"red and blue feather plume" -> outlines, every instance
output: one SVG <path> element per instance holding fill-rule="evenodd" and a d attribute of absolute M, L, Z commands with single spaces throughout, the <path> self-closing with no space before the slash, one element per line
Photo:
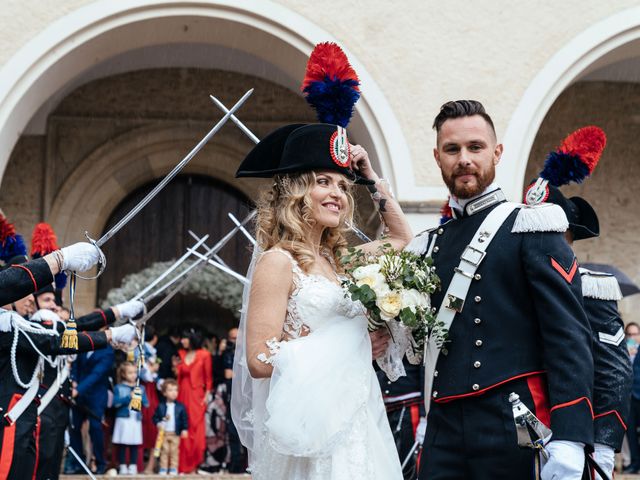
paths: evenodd
<path fill-rule="evenodd" d="M 330 42 L 318 43 L 310 55 L 301 89 L 308 103 L 315 109 L 320 122 L 334 124 L 346 128 L 353 114 L 354 107 L 361 94 L 359 88 L 360 83 L 356 73 L 350 64 L 347 57 L 343 51 L 337 44 Z"/>
<path fill-rule="evenodd" d="M 59 249 L 56 235 L 52 227 L 47 223 L 42 222 L 37 224 L 33 230 L 31 242 L 31 256 L 33 259 L 43 257 Z M 67 282 L 67 276 L 63 271 L 55 275 L 55 284 L 57 289 L 64 289 Z"/>
<path fill-rule="evenodd" d="M 449 204 L 449 201 L 450 197 L 448 197 L 444 204 L 442 206 L 440 210 L 441 217 L 440 220 L 440 225 L 441 225 L 447 222 L 453 218 L 453 213 L 451 208 Z"/>
<path fill-rule="evenodd" d="M 573 182 L 580 183 L 593 172 L 600 158 L 606 144 L 606 136 L 603 130 L 595 126 L 586 126 L 575 131 L 565 138 L 560 146 L 548 155 L 545 161 L 544 167 L 539 176 L 547 181 L 552 185 L 558 187 Z"/>
<path fill-rule="evenodd" d="M 27 249 L 22 236 L 16 233 L 15 226 L 7 220 L 7 219 L 4 215 L 0 215 L 0 260 L 7 262 L 17 256 L 27 256 Z"/>

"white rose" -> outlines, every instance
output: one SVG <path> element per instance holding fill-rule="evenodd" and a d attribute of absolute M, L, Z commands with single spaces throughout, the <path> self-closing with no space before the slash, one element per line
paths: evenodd
<path fill-rule="evenodd" d="M 374 291 L 378 297 L 378 292 L 385 292 L 386 285 L 384 276 L 380 272 L 380 267 L 376 264 L 360 267 L 354 270 L 353 275 L 356 285 L 360 287 L 363 285 L 367 285 L 374 290 Z"/>
<path fill-rule="evenodd" d="M 353 277 L 356 279 L 361 279 L 372 275 L 380 272 L 380 264 L 371 264 L 356 268 L 353 272 Z"/>
<path fill-rule="evenodd" d="M 401 292 L 401 298 L 402 308 L 409 308 L 415 313 L 417 307 L 429 308 L 429 298 L 425 295 L 415 289 L 407 289 L 402 291 Z"/>
<path fill-rule="evenodd" d="M 390 291 L 389 293 L 376 299 L 376 304 L 380 309 L 380 315 L 383 320 L 388 321 L 393 319 L 398 316 L 402 308 L 402 304 L 401 293 L 397 291 Z"/>

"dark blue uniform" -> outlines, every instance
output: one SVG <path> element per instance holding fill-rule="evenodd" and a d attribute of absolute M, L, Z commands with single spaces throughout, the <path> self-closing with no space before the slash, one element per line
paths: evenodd
<path fill-rule="evenodd" d="M 71 383 L 68 377 L 58 393 L 40 415 L 40 429 L 36 480 L 58 480 L 64 448 L 64 433 L 69 423 L 69 400 L 71 393 Z M 78 332 L 93 331 L 112 324 L 115 320 L 115 314 L 111 308 L 104 310 L 99 309 L 76 319 L 77 328 Z M 50 386 L 56 381 L 57 369 L 45 364 L 40 394 L 44 395 Z"/>
<path fill-rule="evenodd" d="M 624 334 L 624 324 L 619 314 L 616 301 L 622 298 L 616 279 L 609 274 L 581 269 L 583 285 L 584 305 L 593 333 L 594 387 L 593 401 L 594 405 L 594 442 L 612 447 L 616 452 L 620 451 L 626 428 L 626 422 L 629 415 L 631 388 L 633 374 Z"/>
<path fill-rule="evenodd" d="M 0 425 L 0 444 L 2 448 L 0 459 L 0 479 L 31 479 L 35 469 L 37 450 L 37 402 L 33 401 L 12 426 L 4 417 Z M 38 259 L 19 265 L 13 265 L 0 272 L 0 305 L 10 304 L 38 290 L 41 287 L 54 281 L 46 260 Z M 22 396 L 26 390 L 16 383 L 12 372 L 10 351 L 14 336 L 14 331 L 0 332 L 0 408 L 4 415 Z M 20 334 L 17 346 L 16 365 L 20 378 L 24 381 L 28 381 L 38 362 L 38 355 L 24 335 Z M 60 344 L 62 336 L 50 336 L 30 334 L 30 338 L 40 351 L 45 354 L 69 354 L 77 351 L 61 349 Z M 104 331 L 78 336 L 78 351 L 89 351 L 95 348 L 102 348 L 108 344 Z M 58 327 L 60 334 L 65 329 L 61 323 Z"/>
<path fill-rule="evenodd" d="M 515 391 L 531 411 L 552 428 L 554 439 L 593 444 L 593 410 L 592 403 L 593 363 L 591 351 L 591 331 L 583 308 L 580 277 L 575 256 L 560 232 L 546 231 L 543 224 L 531 227 L 527 233 L 511 233 L 517 216 L 529 214 L 516 208 L 495 234 L 468 292 L 462 312 L 457 313 L 449 331 L 449 342 L 441 352 L 437 363 L 420 475 L 420 479 L 500 479 L 531 478 L 534 451 L 518 448 L 509 395 Z M 464 212 L 457 212 L 457 218 L 425 234 L 427 240 L 436 239 L 432 254 L 437 273 L 442 280 L 442 289 L 433 296 L 432 304 L 439 308 L 463 252 L 486 217 L 497 204 L 492 204 L 470 216 L 472 204 L 482 204 L 483 196 L 466 205 Z"/>

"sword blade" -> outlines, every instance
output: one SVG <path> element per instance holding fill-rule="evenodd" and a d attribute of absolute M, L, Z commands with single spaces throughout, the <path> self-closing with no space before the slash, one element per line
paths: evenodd
<path fill-rule="evenodd" d="M 174 286 L 157 305 L 156 305 L 136 323 L 143 325 L 179 292 L 187 283 L 193 275 L 205 265 L 204 260 L 200 259 L 195 262 L 198 268 L 194 267 L 187 275 L 185 275 L 181 282 Z M 209 258 L 214 254 L 212 253 L 219 250 L 235 235 L 239 228 L 240 227 L 236 226 L 210 249 L 209 248 L 205 257 Z M 253 210 L 242 222 L 243 225 L 247 223 L 257 215 L 257 210 Z M 197 238 L 192 232 L 191 234 Z"/>
<path fill-rule="evenodd" d="M 238 126 L 255 144 L 259 143 L 260 139 L 234 115 L 231 115 L 231 119 L 236 126 Z M 218 100 L 214 95 L 210 95 L 211 100 L 213 101 L 215 105 L 219 107 L 224 113 L 228 113 L 229 111 L 223 103 Z"/>
<path fill-rule="evenodd" d="M 213 266 L 228 274 L 233 277 L 245 284 L 249 283 L 248 279 L 229 268 L 222 265 L 212 259 L 207 257 L 201 253 L 191 249 L 189 249 L 193 255 Z"/>
<path fill-rule="evenodd" d="M 230 212 L 229 211 L 228 216 L 232 221 L 252 244 L 254 246 L 256 245 L 256 241 L 235 216 Z"/>
<path fill-rule="evenodd" d="M 347 224 L 347 225 L 354 233 L 358 237 L 365 242 L 371 242 L 372 240 L 363 232 L 355 226 L 352 224 Z"/>
<path fill-rule="evenodd" d="M 157 186 L 153 189 L 124 217 L 98 240 L 96 244 L 99 248 L 103 245 L 125 225 L 157 195 L 187 164 L 206 144 L 220 129 L 229 119 L 235 111 L 239 109 L 249 96 L 253 93 L 253 89 L 249 89 L 241 98 L 205 136 L 173 169 Z"/>
<path fill-rule="evenodd" d="M 191 256 L 189 252 L 187 252 L 184 254 L 151 283 L 136 295 L 132 300 L 137 300 L 144 299 L 146 294 L 163 280 L 178 267 Z M 209 235 L 205 235 L 202 239 L 198 240 L 196 244 L 191 248 L 197 248 L 205 242 Z"/>

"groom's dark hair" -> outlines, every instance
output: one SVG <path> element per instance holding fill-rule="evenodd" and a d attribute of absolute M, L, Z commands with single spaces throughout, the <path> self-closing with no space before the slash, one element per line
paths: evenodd
<path fill-rule="evenodd" d="M 459 100 L 455 101 L 450 101 L 442 105 L 438 114 L 434 120 L 433 127 L 439 135 L 441 127 L 447 120 L 462 117 L 478 115 L 482 117 L 489 125 L 495 136 L 495 128 L 492 119 L 486 112 L 484 107 L 479 101 L 471 100 Z"/>

